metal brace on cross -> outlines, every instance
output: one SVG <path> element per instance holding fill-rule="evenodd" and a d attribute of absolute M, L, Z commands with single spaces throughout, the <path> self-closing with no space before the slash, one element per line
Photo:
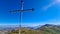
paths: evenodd
<path fill-rule="evenodd" d="M 30 9 L 29 9 L 24 10 L 23 8 L 24 2 L 25 1 L 21 0 L 21 6 L 20 10 L 14 10 L 9 12 L 20 12 L 20 21 L 19 30 L 19 34 L 21 34 L 21 29 L 22 17 L 23 12 L 34 11 L 34 8 Z"/>

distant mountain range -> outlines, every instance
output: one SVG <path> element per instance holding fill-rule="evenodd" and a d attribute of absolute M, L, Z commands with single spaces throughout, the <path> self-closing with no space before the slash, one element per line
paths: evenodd
<path fill-rule="evenodd" d="M 26 34 L 29 32 L 32 32 L 28 34 L 60 34 L 60 25 L 56 25 L 50 24 L 45 24 L 45 25 L 33 27 L 29 28 L 31 27 L 26 28 L 25 30 L 27 29 L 27 32 L 25 31 L 22 29 L 22 33 L 23 31 L 26 32 Z M 25 33 L 24 32 L 24 34 L 25 34 Z"/>
<path fill-rule="evenodd" d="M 18 28 L 18 26 L 16 25 L 0 25 L 0 31 L 5 31 L 3 30 L 10 31 L 14 29 L 17 30 Z"/>
<path fill-rule="evenodd" d="M 60 25 L 47 24 L 41 26 L 39 25 L 40 26 L 30 27 L 22 27 L 21 30 L 21 34 L 60 34 Z M 0 27 L 0 30 L 11 30 L 16 29 L 12 32 L 9 33 L 15 33 L 16 32 L 17 34 L 18 32 L 18 28 L 20 27 L 11 27 L 9 28 L 8 26 L 7 28 L 3 28 L 1 29 Z M 15 31 L 15 32 L 14 32 L 14 31 Z"/>
<path fill-rule="evenodd" d="M 34 29 L 39 30 L 43 28 L 60 28 L 60 25 L 56 25 L 50 24 L 47 24 L 43 25 L 39 26 L 41 25 L 33 27 L 21 27 L 23 28 Z"/>

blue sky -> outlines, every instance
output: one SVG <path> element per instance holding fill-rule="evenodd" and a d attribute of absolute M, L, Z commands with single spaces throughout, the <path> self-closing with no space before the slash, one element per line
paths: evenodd
<path fill-rule="evenodd" d="M 47 24 L 60 24 L 60 0 L 24 0 L 24 9 L 29 9 L 34 8 L 36 10 L 33 12 L 23 12 L 22 21 L 22 25 L 34 26 L 38 25 Z M 14 24 L 18 25 L 20 21 L 20 15 L 17 11 L 17 13 L 11 13 L 8 11 L 13 10 L 19 10 L 20 8 L 20 0 L 0 0 L 0 24 Z"/>

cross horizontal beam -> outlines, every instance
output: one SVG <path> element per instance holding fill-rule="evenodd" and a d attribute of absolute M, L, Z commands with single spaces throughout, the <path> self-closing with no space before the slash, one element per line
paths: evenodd
<path fill-rule="evenodd" d="M 20 10 L 12 10 L 9 12 L 28 12 L 31 11 L 29 12 L 34 11 L 34 9 L 33 7 L 32 9 Z"/>

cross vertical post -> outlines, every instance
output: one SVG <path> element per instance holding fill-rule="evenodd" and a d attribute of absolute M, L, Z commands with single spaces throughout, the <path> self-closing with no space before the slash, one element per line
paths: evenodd
<path fill-rule="evenodd" d="M 20 17 L 20 21 L 19 25 L 20 23 L 19 28 L 19 34 L 21 34 L 21 26 L 22 20 L 22 16 L 23 12 L 22 14 L 23 10 L 23 4 L 24 4 L 23 0 L 21 0 L 21 6 L 20 10 L 21 8 Z"/>
<path fill-rule="evenodd" d="M 25 1 L 21 0 L 21 6 L 20 10 L 13 10 L 9 12 L 20 12 L 20 18 L 19 29 L 19 34 L 21 34 L 21 28 L 22 18 L 23 12 L 34 11 L 34 8 L 30 9 L 25 9 L 24 11 L 23 7 L 24 9 L 23 5 L 24 7 L 24 2 Z"/>

